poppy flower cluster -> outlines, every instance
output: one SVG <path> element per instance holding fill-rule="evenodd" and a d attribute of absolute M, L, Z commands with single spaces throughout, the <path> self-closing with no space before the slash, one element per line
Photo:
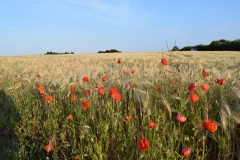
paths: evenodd
<path fill-rule="evenodd" d="M 44 102 L 48 102 L 49 103 L 53 101 L 53 97 L 51 96 L 46 96 L 42 98 L 43 103 Z"/>
<path fill-rule="evenodd" d="M 121 99 L 121 95 L 119 94 L 117 89 L 115 88 L 110 88 L 109 90 L 109 94 L 110 93 L 112 98 L 117 101 L 120 101 Z"/>
<path fill-rule="evenodd" d="M 215 78 L 214 81 L 220 85 L 224 85 L 226 82 L 226 80 L 224 79 Z"/>
<path fill-rule="evenodd" d="M 218 127 L 217 123 L 211 120 L 203 120 L 202 125 L 205 129 L 213 133 L 214 132 L 216 131 Z"/>
<path fill-rule="evenodd" d="M 198 83 L 194 82 L 192 83 L 188 86 L 188 90 L 192 92 L 195 92 L 197 88 L 197 84 Z"/>

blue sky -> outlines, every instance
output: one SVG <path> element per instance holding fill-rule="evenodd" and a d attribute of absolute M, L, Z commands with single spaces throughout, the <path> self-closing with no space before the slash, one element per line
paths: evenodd
<path fill-rule="evenodd" d="M 92 53 L 96 53 L 101 50 L 116 49 L 125 52 L 158 52 L 163 50 L 167 51 L 166 41 L 171 49 L 176 41 L 176 45 L 180 48 L 191 45 L 204 44 L 208 44 L 212 41 L 221 39 L 234 40 L 240 37 L 240 0 L 182 0 L 115 0 L 0 0 L 0 56 L 13 55 L 21 55 L 42 54 L 48 51 L 59 52 Z"/>

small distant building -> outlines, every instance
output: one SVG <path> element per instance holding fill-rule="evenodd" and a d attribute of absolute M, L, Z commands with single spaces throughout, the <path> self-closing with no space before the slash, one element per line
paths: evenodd
<path fill-rule="evenodd" d="M 195 48 L 191 48 L 191 51 L 197 51 L 197 49 Z"/>

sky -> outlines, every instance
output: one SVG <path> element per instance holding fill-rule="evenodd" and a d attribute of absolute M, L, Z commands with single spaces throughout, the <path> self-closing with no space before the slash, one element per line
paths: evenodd
<path fill-rule="evenodd" d="M 175 44 L 180 48 L 202 44 L 209 44 L 214 40 L 226 39 L 227 40 L 234 40 L 240 38 L 240 0 L 148 0 L 0 0 L 0 56 L 32 55 L 37 54 L 43 54 L 49 51 L 61 53 L 63 52 L 86 53 L 94 53 L 111 49 L 116 49 L 123 52 L 156 52 L 167 51 L 167 45 L 170 50 Z"/>

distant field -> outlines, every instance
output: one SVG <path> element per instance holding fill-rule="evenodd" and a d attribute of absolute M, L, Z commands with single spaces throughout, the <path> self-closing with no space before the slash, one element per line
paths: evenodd
<path fill-rule="evenodd" d="M 152 160 L 159 159 L 168 160 L 179 159 L 224 159 L 231 160 L 240 159 L 240 52 L 160 52 L 132 53 L 53 55 L 19 56 L 9 57 L 0 57 L 0 159 L 75 159 L 94 160 L 141 159 Z M 162 58 L 167 58 L 168 65 L 161 62 Z M 203 70 L 207 72 L 203 75 Z"/>

